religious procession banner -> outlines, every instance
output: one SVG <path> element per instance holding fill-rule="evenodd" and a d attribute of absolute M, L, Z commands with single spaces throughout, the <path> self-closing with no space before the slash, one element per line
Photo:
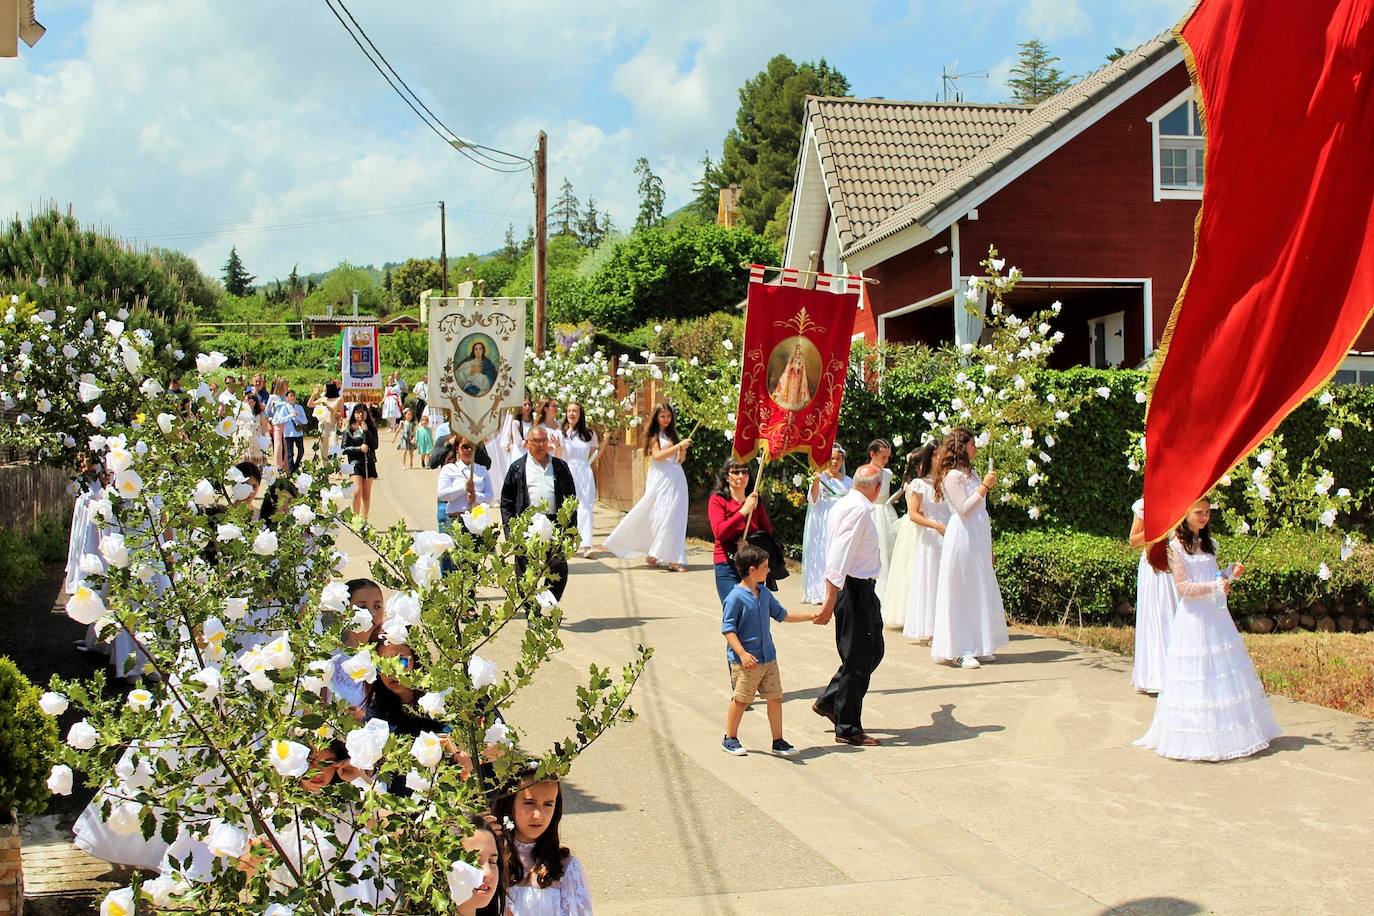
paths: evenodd
<path fill-rule="evenodd" d="M 378 328 L 374 325 L 344 327 L 341 333 L 341 391 L 345 397 L 365 392 L 380 392 L 383 387 L 380 359 L 379 336 Z"/>
<path fill-rule="evenodd" d="M 784 269 L 777 284 L 764 284 L 764 266 L 752 265 L 748 291 L 742 373 L 733 446 L 736 461 L 750 461 L 761 447 L 770 461 L 793 451 L 806 454 L 814 468 L 826 463 L 834 444 L 848 367 L 852 331 L 863 281 L 859 278 L 819 273 L 814 290 L 803 287 L 800 270 Z"/>
<path fill-rule="evenodd" d="M 1337 369 L 1374 313 L 1374 172 L 1369 166 L 1374 145 L 1374 4 L 1367 0 L 1317 0 L 1296 4 L 1201 0 L 1179 30 L 1206 132 L 1206 172 L 1192 265 L 1159 349 L 1146 420 L 1145 536 L 1152 541 L 1164 537 L 1184 518 L 1189 508 Z"/>
<path fill-rule="evenodd" d="M 431 405 L 448 410 L 451 430 L 478 443 L 498 431 L 509 408 L 520 408 L 524 392 L 525 322 L 528 298 L 492 298 L 452 297 L 429 299 L 429 372 Z"/>

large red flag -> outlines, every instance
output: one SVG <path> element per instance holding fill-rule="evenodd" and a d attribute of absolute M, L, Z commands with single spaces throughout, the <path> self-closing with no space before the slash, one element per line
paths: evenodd
<path fill-rule="evenodd" d="M 1202 0 L 1180 29 L 1206 127 L 1205 180 L 1192 266 L 1161 343 L 1146 423 L 1145 534 L 1151 541 L 1162 537 L 1183 519 L 1193 501 L 1203 495 L 1337 369 L 1374 310 L 1374 0 L 1305 0 L 1301 2 Z"/>
<path fill-rule="evenodd" d="M 802 287 L 797 270 L 784 270 L 778 284 L 763 284 L 764 267 L 753 265 L 749 283 L 741 383 L 733 444 L 736 460 L 749 461 L 762 443 L 770 460 L 796 450 L 809 454 L 813 467 L 826 463 L 833 448 L 847 373 L 853 325 L 862 283 L 858 278 L 819 274 L 815 290 Z"/>

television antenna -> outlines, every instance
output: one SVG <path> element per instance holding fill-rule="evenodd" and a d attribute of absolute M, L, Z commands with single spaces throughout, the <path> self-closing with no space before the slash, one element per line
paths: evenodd
<path fill-rule="evenodd" d="M 966 78 L 978 78 L 985 79 L 989 78 L 989 71 L 985 69 L 963 73 L 958 72 L 959 63 L 957 59 L 950 65 L 946 66 L 942 65 L 941 73 L 943 101 L 948 102 L 952 100 L 956 102 L 963 102 L 963 95 L 959 85 L 960 80 Z"/>

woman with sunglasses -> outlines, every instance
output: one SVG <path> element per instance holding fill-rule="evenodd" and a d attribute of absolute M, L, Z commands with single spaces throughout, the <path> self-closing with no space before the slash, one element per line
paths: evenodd
<path fill-rule="evenodd" d="M 722 467 L 708 505 L 708 515 L 713 534 L 714 546 L 714 564 L 716 585 L 722 604 L 731 591 L 741 580 L 732 562 L 736 549 L 749 531 L 762 531 L 772 534 L 773 529 L 765 507 L 756 492 L 750 492 L 751 477 L 748 465 L 730 460 Z"/>
<path fill-rule="evenodd" d="M 462 515 L 478 504 L 490 504 L 493 497 L 492 483 L 488 471 L 475 461 L 475 445 L 470 439 L 455 433 L 449 440 L 449 451 L 440 470 L 437 486 L 437 498 L 439 502 L 438 517 L 441 531 L 447 531 Z"/>

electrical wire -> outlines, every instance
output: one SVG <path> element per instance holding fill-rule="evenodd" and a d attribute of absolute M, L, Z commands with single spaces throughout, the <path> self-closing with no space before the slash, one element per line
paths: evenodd
<path fill-rule="evenodd" d="M 381 53 L 346 7 L 342 0 L 323 0 L 327 6 L 368 60 L 392 89 L 426 126 L 444 142 L 473 163 L 493 171 L 513 173 L 523 171 L 533 166 L 530 162 L 508 153 L 478 144 L 473 144 L 461 138 L 438 118 L 409 87 Z M 506 162 L 484 154 L 482 150 L 500 153 L 522 163 L 514 168 L 508 168 L 514 161 Z M 334 6 L 336 2 L 357 29 L 357 35 Z M 376 54 L 375 59 L 359 39 L 359 33 Z M 405 93 L 396 83 L 405 86 Z"/>
<path fill-rule="evenodd" d="M 299 213 L 283 216 L 206 217 L 133 223 L 122 227 L 127 231 L 167 230 L 172 231 L 193 231 L 199 228 L 207 229 L 219 226 L 237 226 L 251 227 L 258 224 L 321 218 L 346 217 L 370 214 L 414 212 L 428 209 L 436 205 L 439 201 L 425 201 L 380 207 Z M 472 211 L 484 214 L 488 211 Z"/>

